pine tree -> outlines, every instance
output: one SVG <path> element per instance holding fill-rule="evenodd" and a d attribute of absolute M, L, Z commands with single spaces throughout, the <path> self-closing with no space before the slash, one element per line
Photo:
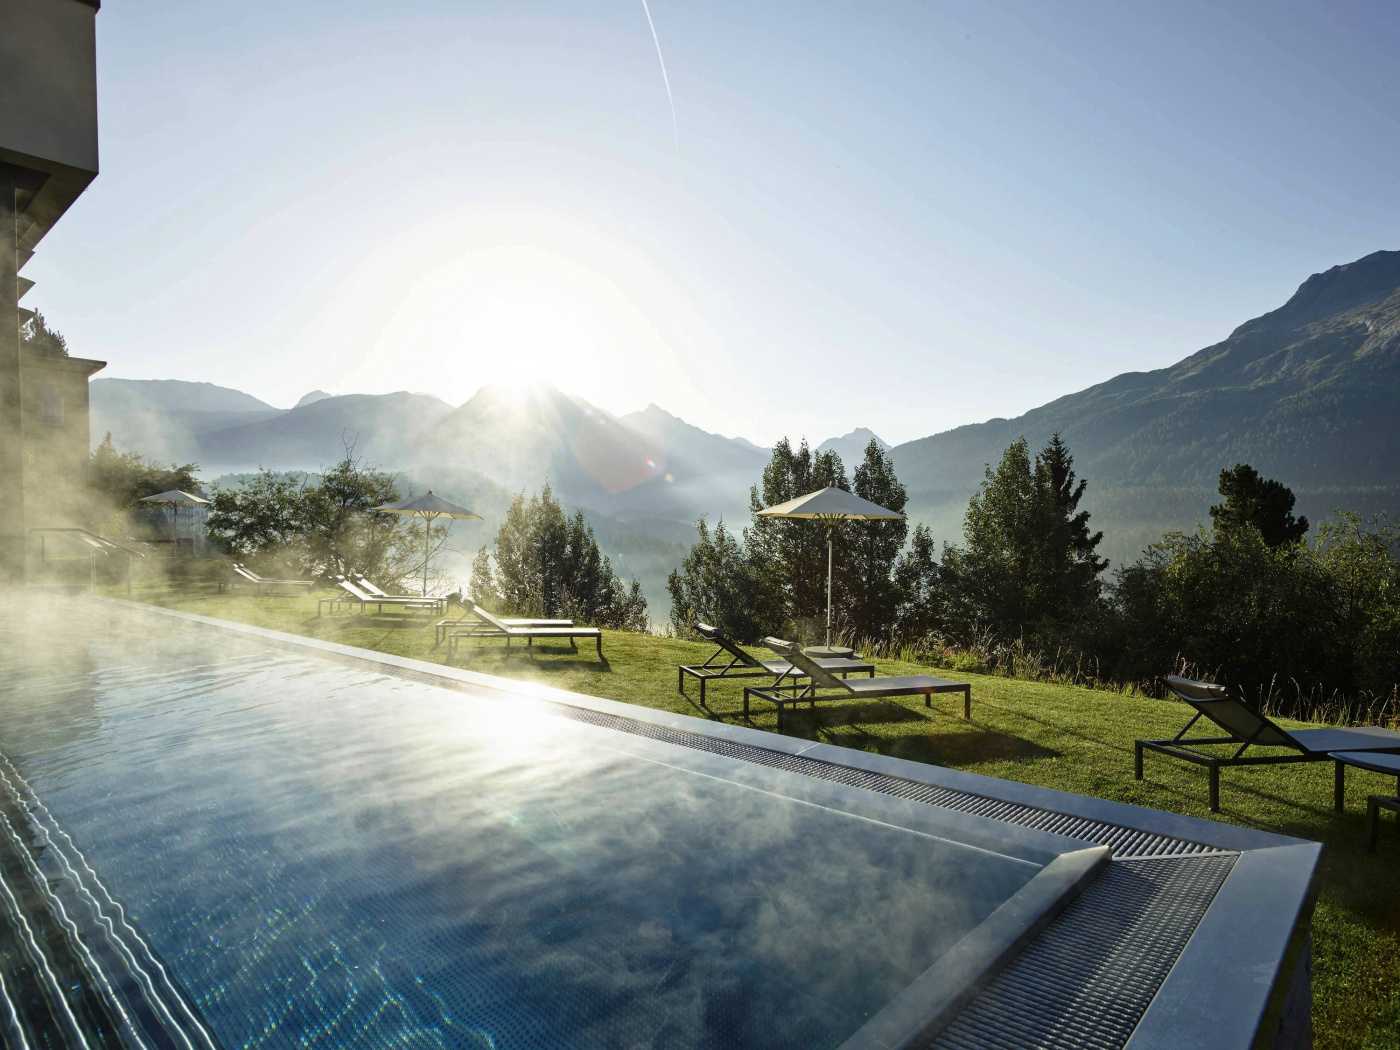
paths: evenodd
<path fill-rule="evenodd" d="M 804 438 L 795 452 L 787 438 L 778 442 L 764 471 L 762 485 L 751 488 L 750 507 L 754 519 L 743 535 L 756 588 L 758 615 L 770 631 L 797 629 L 815 633 L 817 625 L 825 622 L 827 566 L 827 527 L 815 521 L 759 517 L 757 512 L 831 485 L 849 491 L 843 464 L 834 450 L 814 455 Z M 833 593 L 833 606 L 844 607 L 847 590 L 843 555 L 846 548 L 846 526 L 836 527 Z"/>
<path fill-rule="evenodd" d="M 24 350 L 38 355 L 52 357 L 68 357 L 69 352 L 66 340 L 58 331 L 49 327 L 43 314 L 36 310 L 33 316 L 21 327 Z"/>
<path fill-rule="evenodd" d="M 1309 525 L 1306 517 L 1295 518 L 1292 512 L 1295 504 L 1295 497 L 1292 491 L 1277 480 L 1262 478 L 1252 466 L 1238 463 L 1233 469 L 1220 471 L 1219 492 L 1225 499 L 1224 503 L 1210 507 L 1210 514 L 1217 533 L 1225 533 L 1244 527 L 1257 529 L 1271 548 L 1297 543 L 1306 535 Z"/>
<path fill-rule="evenodd" d="M 848 625 L 858 638 L 882 638 L 894 628 L 900 596 L 892 575 L 908 533 L 907 520 L 854 521 L 845 530 L 844 568 L 849 598 L 841 607 L 843 626 Z M 872 439 L 865 451 L 863 460 L 854 473 L 854 491 L 856 495 L 893 511 L 903 512 L 907 502 L 906 488 L 899 482 L 890 459 L 878 442 Z"/>
<path fill-rule="evenodd" d="M 515 496 L 495 540 L 494 567 L 490 554 L 479 553 L 473 567 L 472 593 L 495 597 L 504 611 L 526 616 L 573 619 L 580 622 L 632 630 L 643 630 L 648 626 L 645 598 L 636 579 L 626 587 L 614 572 L 609 558 L 602 554 L 593 531 L 581 511 L 569 518 L 547 484 L 527 501 L 523 492 Z"/>
<path fill-rule="evenodd" d="M 1056 434 L 1033 461 L 1025 438 L 1018 439 L 1007 450 L 995 471 L 988 467 L 982 488 L 970 501 L 964 524 L 965 548 L 946 550 L 940 572 L 953 591 L 957 609 L 951 619 L 984 624 L 1006 639 L 1025 632 L 1060 635 L 1094 608 L 1102 592 L 1100 575 L 1108 565 L 1095 551 L 1103 536 L 1089 531 L 1089 513 L 1077 509 L 1088 484 L 1077 480 L 1068 448 Z"/>
<path fill-rule="evenodd" d="M 492 567 L 490 552 L 482 546 L 473 559 L 469 590 L 471 599 L 476 603 L 485 606 L 490 612 L 499 610 L 501 600 L 496 588 L 495 574 Z"/>
<path fill-rule="evenodd" d="M 940 567 L 932 534 L 926 526 L 921 524 L 915 527 L 907 549 L 899 556 L 892 573 L 898 603 L 896 615 L 896 631 L 901 638 L 912 640 L 921 639 L 936 631 L 942 630 L 946 622 L 945 597 L 940 574 Z"/>
<path fill-rule="evenodd" d="M 696 524 L 699 539 L 690 549 L 680 567 L 669 574 L 668 588 L 671 598 L 671 624 L 678 634 L 689 635 L 696 620 L 716 626 L 738 642 L 755 642 L 762 636 L 764 629 L 760 620 L 755 597 L 755 586 L 746 552 L 720 518 L 712 531 L 702 517 Z"/>
<path fill-rule="evenodd" d="M 1101 531 L 1090 533 L 1089 512 L 1079 510 L 1079 504 L 1087 488 L 1087 480 L 1076 480 L 1072 454 L 1057 432 L 1036 458 L 1035 483 L 1044 503 L 1046 545 L 1040 564 L 1042 595 L 1040 599 L 1048 616 L 1063 617 L 1067 611 L 1081 609 L 1099 596 L 1101 575 L 1108 569 L 1108 561 L 1096 553 L 1103 536 Z"/>

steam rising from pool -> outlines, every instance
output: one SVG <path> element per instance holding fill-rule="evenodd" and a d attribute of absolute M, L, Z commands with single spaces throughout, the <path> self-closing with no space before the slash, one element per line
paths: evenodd
<path fill-rule="evenodd" d="M 34 820 L 75 859 L 59 880 L 91 877 L 90 895 L 148 948 L 147 974 L 162 966 L 179 992 L 225 1046 L 583 1046 L 835 1047 L 1037 873 L 1054 853 L 959 837 L 976 819 L 889 799 L 900 819 L 861 810 L 865 793 L 540 713 L 533 701 L 476 697 L 237 640 L 214 629 L 77 600 L 45 617 L 23 608 L 0 613 L 0 673 L 12 687 L 0 701 L 0 766 Z"/>

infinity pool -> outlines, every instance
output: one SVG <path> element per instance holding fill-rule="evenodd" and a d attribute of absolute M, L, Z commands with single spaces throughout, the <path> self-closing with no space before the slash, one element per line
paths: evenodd
<path fill-rule="evenodd" d="M 53 617 L 0 613 L 0 788 L 10 829 L 37 858 L 88 944 L 109 926 L 135 948 L 94 948 L 92 961 L 113 1000 L 163 1016 L 186 1033 L 168 1045 L 531 1048 L 659 1047 L 838 1048 L 1036 879 L 1055 858 L 1083 844 L 558 717 L 542 702 L 470 695 L 261 645 L 209 628 L 82 602 Z M 98 900 L 103 918 L 77 915 L 88 896 Z"/>

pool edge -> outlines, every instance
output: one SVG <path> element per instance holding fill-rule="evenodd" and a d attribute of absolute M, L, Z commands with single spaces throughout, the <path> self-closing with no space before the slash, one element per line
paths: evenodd
<path fill-rule="evenodd" d="M 1309 927 L 1316 898 L 1321 846 L 1307 840 L 909 761 L 590 696 L 554 688 L 122 599 L 94 596 L 93 601 L 203 625 L 336 660 L 459 687 L 464 685 L 771 752 L 949 791 L 973 794 L 1005 803 L 1145 831 L 1239 855 L 1240 863 L 1234 865 L 1196 925 L 1188 941 L 1136 1021 L 1126 1045 L 1136 1048 L 1163 1046 L 1310 1046 L 1310 1029 L 1301 1036 L 1297 1014 L 1288 1007 L 1302 993 L 1310 1003 Z M 1221 1009 L 1207 1016 L 1201 1009 L 1203 988 Z M 1267 928 L 1274 926 L 1271 937 L 1242 937 L 1239 930 Z M 922 1039 L 902 1045 L 929 1045 Z"/>
<path fill-rule="evenodd" d="M 1305 844 L 1306 840 L 1148 808 L 828 744 L 783 736 L 762 730 L 600 698 L 543 685 L 385 653 L 123 599 L 95 596 L 92 601 L 202 624 L 327 656 L 392 667 L 420 675 L 512 694 L 542 702 L 580 708 L 718 740 L 732 741 L 774 752 L 811 759 L 938 788 L 975 794 L 1010 804 L 1034 807 L 1079 818 L 1132 827 L 1230 852 Z"/>

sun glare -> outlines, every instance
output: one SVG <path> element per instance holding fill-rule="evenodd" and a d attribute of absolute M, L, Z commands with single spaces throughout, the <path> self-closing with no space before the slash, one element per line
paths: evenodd
<path fill-rule="evenodd" d="M 509 378 L 493 384 L 505 403 L 516 406 L 524 405 L 535 395 L 542 390 L 545 384 L 537 380 Z"/>
<path fill-rule="evenodd" d="M 449 402 L 460 403 L 484 386 L 495 386 L 519 399 L 543 384 L 552 384 L 608 407 L 636 408 L 655 398 L 657 390 L 687 388 L 688 380 L 663 329 L 669 324 L 667 304 L 656 301 L 654 269 L 638 254 L 587 231 L 535 217 L 513 231 L 498 222 L 482 229 L 465 223 L 434 252 L 420 253 L 421 267 L 384 291 L 398 300 L 373 350 L 346 383 L 367 387 L 424 385 Z"/>

